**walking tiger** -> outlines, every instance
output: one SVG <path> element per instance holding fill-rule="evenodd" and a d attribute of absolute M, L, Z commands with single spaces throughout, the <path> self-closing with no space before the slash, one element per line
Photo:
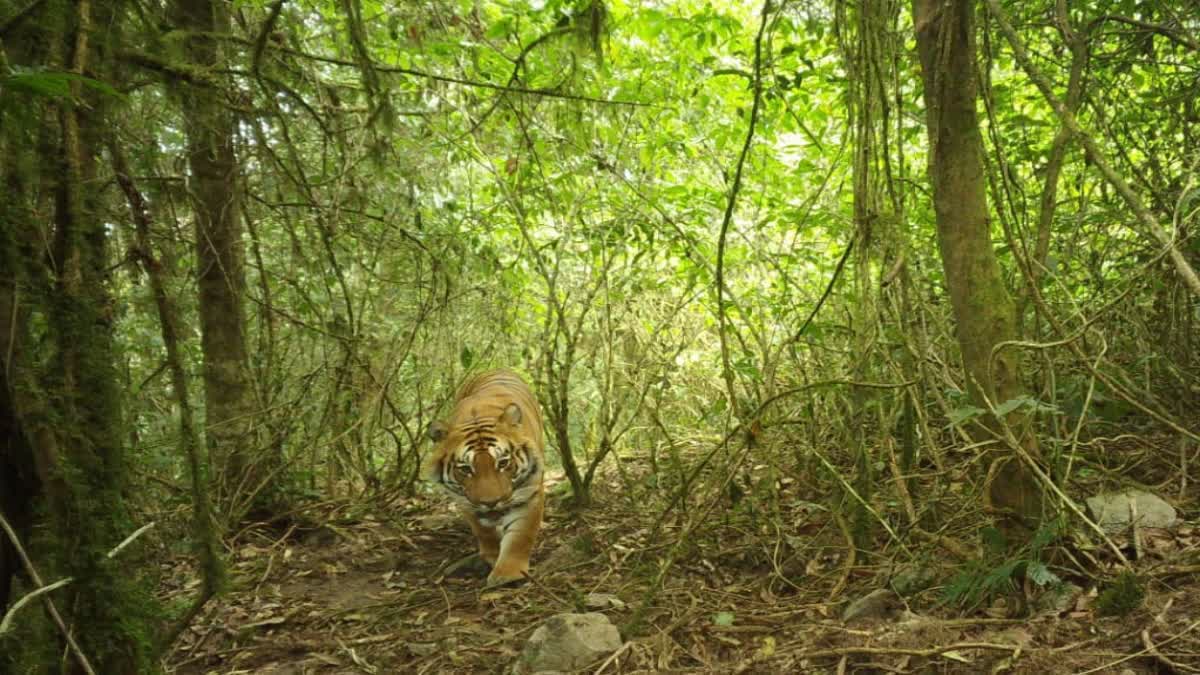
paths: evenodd
<path fill-rule="evenodd" d="M 459 390 L 452 413 L 445 421 L 434 421 L 427 432 L 436 445 L 425 472 L 426 478 L 442 487 L 456 499 L 478 541 L 480 557 L 492 567 L 486 583 L 490 586 L 501 585 L 522 579 L 529 570 L 529 561 L 542 521 L 544 506 L 544 429 L 539 405 L 526 383 L 513 371 L 498 369 L 476 375 Z"/>

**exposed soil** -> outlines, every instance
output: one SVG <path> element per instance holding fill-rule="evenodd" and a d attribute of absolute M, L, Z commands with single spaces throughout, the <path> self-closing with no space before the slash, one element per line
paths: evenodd
<path fill-rule="evenodd" d="M 1099 616 L 1095 593 L 1112 579 L 1116 566 L 1102 547 L 1076 549 L 1070 558 L 1091 561 L 1092 580 L 1071 572 L 1072 564 L 1050 565 L 1058 575 L 1084 589 L 1054 607 L 1035 609 L 1031 618 L 1008 619 L 1005 607 L 1014 597 L 990 597 L 970 610 L 944 602 L 946 583 L 966 565 L 957 555 L 970 550 L 970 529 L 982 527 L 983 517 L 966 509 L 943 525 L 942 540 L 909 538 L 903 548 L 880 535 L 876 558 L 847 560 L 846 534 L 808 485 L 773 473 L 769 490 L 761 489 L 763 467 L 755 467 L 742 494 L 723 494 L 729 486 L 696 491 L 684 516 L 673 510 L 654 531 L 666 503 L 649 504 L 647 494 L 667 495 L 669 490 L 629 489 L 646 478 L 615 477 L 596 496 L 597 505 L 575 515 L 552 498 L 530 581 L 519 587 L 482 591 L 483 575 L 441 577 L 438 571 L 475 550 L 470 532 L 439 496 L 407 498 L 368 510 L 350 504 L 324 505 L 307 514 L 321 527 L 280 532 L 264 528 L 244 534 L 230 562 L 233 589 L 213 603 L 180 643 L 168 666 L 174 673 L 502 673 L 513 663 L 528 636 L 548 617 L 559 612 L 603 611 L 628 640 L 617 654 L 583 672 L 827 673 L 1142 673 L 1195 672 L 1200 666 L 1200 608 L 1196 537 L 1187 525 L 1172 533 L 1144 532 L 1125 546 L 1147 588 L 1141 607 L 1121 618 Z M 897 565 L 930 573 L 931 587 L 896 601 L 883 616 L 847 624 L 840 619 L 844 604 L 895 581 Z M 665 559 L 675 556 L 656 596 L 651 591 Z M 695 528 L 680 546 L 682 529 Z M 180 581 L 192 573 L 180 566 Z"/>

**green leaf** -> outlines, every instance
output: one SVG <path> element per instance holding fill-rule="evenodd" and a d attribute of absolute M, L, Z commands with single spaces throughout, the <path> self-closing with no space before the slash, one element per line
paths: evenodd
<path fill-rule="evenodd" d="M 661 11 L 655 10 L 647 10 L 640 14 L 634 24 L 634 30 L 638 37 L 648 43 L 654 41 L 661 33 L 665 27 L 665 16 Z"/>
<path fill-rule="evenodd" d="M 732 612 L 724 611 L 716 613 L 713 617 L 713 624 L 720 626 L 732 626 L 734 622 L 735 616 Z"/>
<path fill-rule="evenodd" d="M 1060 583 L 1061 579 L 1051 571 L 1045 563 L 1038 561 L 1031 561 L 1027 563 L 1026 572 L 1026 578 L 1039 586 L 1045 586 Z"/>
<path fill-rule="evenodd" d="M 953 424 L 960 424 L 968 420 L 979 416 L 987 412 L 980 408 L 973 406 L 965 406 L 951 411 L 948 415 L 949 421 Z"/>
<path fill-rule="evenodd" d="M 1005 401 L 996 407 L 996 414 L 999 416 L 1004 416 L 1012 412 L 1021 406 L 1033 403 L 1033 400 L 1027 396 L 1021 396 Z"/>
<path fill-rule="evenodd" d="M 71 82 L 77 82 L 93 90 L 115 98 L 123 98 L 122 94 L 104 82 L 72 73 L 57 71 L 28 70 L 15 73 L 0 80 L 0 87 L 27 94 L 47 98 L 68 98 L 71 94 Z"/>
<path fill-rule="evenodd" d="M 513 30 L 513 18 L 509 16 L 498 21 L 487 29 L 486 37 L 495 40 L 504 38 L 511 34 Z"/>
<path fill-rule="evenodd" d="M 460 355 L 460 362 L 464 369 L 469 369 L 474 361 L 474 355 L 471 349 L 466 345 L 464 345 L 461 350 Z"/>

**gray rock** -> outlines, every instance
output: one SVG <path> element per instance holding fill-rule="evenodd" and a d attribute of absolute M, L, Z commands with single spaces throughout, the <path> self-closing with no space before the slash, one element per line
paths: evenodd
<path fill-rule="evenodd" d="M 884 588 L 876 590 L 848 604 L 842 614 L 842 622 L 849 623 L 862 620 L 887 618 L 895 614 L 902 606 L 899 597 L 892 590 Z"/>
<path fill-rule="evenodd" d="M 618 630 L 603 613 L 565 613 L 550 617 L 544 624 L 537 628 L 526 644 L 514 668 L 514 672 L 521 674 L 548 671 L 572 671 L 586 666 L 610 654 L 620 647 L 622 643 Z"/>
<path fill-rule="evenodd" d="M 1177 522 L 1178 518 L 1175 508 L 1156 495 L 1141 490 L 1132 490 L 1120 493 L 1110 493 L 1097 495 L 1087 499 L 1089 514 L 1104 531 L 1110 535 L 1121 533 L 1128 529 L 1132 522 L 1133 509 L 1136 509 L 1138 527 L 1163 528 L 1170 528 Z"/>

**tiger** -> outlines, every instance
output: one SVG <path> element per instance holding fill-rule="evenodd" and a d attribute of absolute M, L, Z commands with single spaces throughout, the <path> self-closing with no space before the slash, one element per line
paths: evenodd
<path fill-rule="evenodd" d="M 492 567 L 486 582 L 488 587 L 508 585 L 528 575 L 530 557 L 543 520 L 545 450 L 543 422 L 539 405 L 528 385 L 512 370 L 498 369 L 480 373 L 472 378 L 458 391 L 453 410 L 447 420 L 431 422 L 426 434 L 436 444 L 425 469 L 425 478 L 453 496 L 478 541 L 479 556 Z"/>

